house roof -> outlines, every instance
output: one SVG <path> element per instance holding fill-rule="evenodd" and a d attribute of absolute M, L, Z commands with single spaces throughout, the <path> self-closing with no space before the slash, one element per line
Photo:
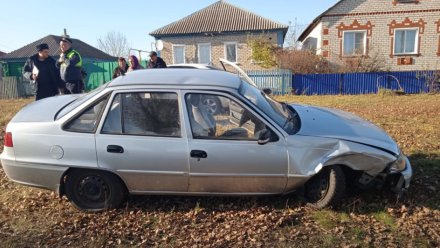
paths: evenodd
<path fill-rule="evenodd" d="M 177 21 L 156 30 L 149 34 L 155 37 L 188 34 L 219 33 L 226 32 L 258 31 L 267 30 L 282 30 L 286 34 L 288 26 L 268 19 L 233 5 L 221 0 Z"/>
<path fill-rule="evenodd" d="M 0 57 L 6 54 L 7 53 L 5 53 L 1 51 L 0 52 Z"/>
<path fill-rule="evenodd" d="M 303 42 L 307 37 L 320 22 L 323 16 L 324 16 L 344 0 L 340 0 L 328 9 L 313 20 L 311 24 L 308 25 L 306 29 L 302 32 L 298 39 L 299 41 Z"/>
<path fill-rule="evenodd" d="M 54 57 L 59 56 L 60 52 L 59 47 L 59 40 L 61 36 L 52 35 L 48 35 L 48 36 L 33 42 L 23 47 L 2 56 L 1 59 L 4 60 L 17 60 L 26 59 L 33 55 L 37 53 L 36 48 L 38 44 L 44 43 L 48 44 L 49 48 L 49 55 Z M 98 49 L 85 43 L 78 39 L 71 38 L 72 42 L 72 47 L 80 53 L 82 58 L 86 58 L 100 60 L 116 60 L 116 58 L 110 55 L 109 55 Z"/>

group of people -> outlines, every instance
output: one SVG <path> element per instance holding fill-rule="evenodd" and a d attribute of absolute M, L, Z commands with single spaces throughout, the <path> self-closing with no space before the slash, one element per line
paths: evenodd
<path fill-rule="evenodd" d="M 31 82 L 32 87 L 36 94 L 36 100 L 58 95 L 60 92 L 66 94 L 76 94 L 81 93 L 84 87 L 82 72 L 82 59 L 80 54 L 76 50 L 72 49 L 72 40 L 67 37 L 62 37 L 59 42 L 60 46 L 60 58 L 56 61 L 51 57 L 49 55 L 49 46 L 45 43 L 36 46 L 37 52 L 27 60 L 23 69 L 23 76 Z"/>
<path fill-rule="evenodd" d="M 23 69 L 23 76 L 30 81 L 33 89 L 36 94 L 36 100 L 40 100 L 49 97 L 57 95 L 61 93 L 66 94 L 78 94 L 83 92 L 84 88 L 84 77 L 83 62 L 80 53 L 72 48 L 73 40 L 67 37 L 62 37 L 59 41 L 60 49 L 61 53 L 59 58 L 56 62 L 49 54 L 49 46 L 45 43 L 36 46 L 37 52 L 27 60 Z M 120 57 L 118 60 L 118 66 L 113 73 L 113 78 L 123 75 L 128 72 L 140 69 L 143 69 L 136 56 L 132 55 L 129 58 L 129 64 L 127 64 L 125 58 Z M 162 58 L 158 57 L 156 52 L 151 52 L 148 68 L 166 68 L 167 66 L 165 62 Z"/>
<path fill-rule="evenodd" d="M 113 79 L 117 77 L 125 75 L 125 73 L 130 72 L 135 70 L 144 69 L 144 68 L 139 62 L 139 61 L 136 56 L 132 55 L 130 55 L 128 60 L 129 64 L 127 64 L 126 59 L 122 57 L 118 58 L 118 67 L 113 71 L 113 75 L 112 77 Z M 166 62 L 160 57 L 158 56 L 156 52 L 153 51 L 149 53 L 150 59 L 148 63 L 147 68 L 152 69 L 163 68 L 167 68 Z"/>

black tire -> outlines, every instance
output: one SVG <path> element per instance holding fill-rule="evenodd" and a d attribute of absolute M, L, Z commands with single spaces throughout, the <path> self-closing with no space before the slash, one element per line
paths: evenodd
<path fill-rule="evenodd" d="M 85 211 L 98 211 L 117 208 L 123 203 L 126 197 L 127 193 L 126 187 L 120 179 L 120 178 L 113 174 L 106 172 L 94 170 L 72 170 L 67 175 L 65 183 L 65 189 L 66 195 L 73 205 L 78 208 Z"/>
<path fill-rule="evenodd" d="M 305 192 L 305 196 L 308 201 L 315 207 L 319 208 L 332 207 L 337 207 L 345 194 L 346 186 L 346 181 L 345 176 L 341 167 L 339 166 L 329 166 L 322 169 L 318 174 L 313 177 L 306 183 Z"/>
<path fill-rule="evenodd" d="M 222 107 L 221 103 L 218 97 L 214 96 L 203 96 L 202 100 L 202 104 L 206 107 L 209 113 L 213 115 L 217 115 L 217 114 L 221 113 Z"/>

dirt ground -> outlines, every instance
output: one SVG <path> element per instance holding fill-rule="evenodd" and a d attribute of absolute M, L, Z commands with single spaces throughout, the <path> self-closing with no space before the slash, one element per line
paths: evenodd
<path fill-rule="evenodd" d="M 292 96 L 278 97 L 278 100 L 338 108 L 352 112 L 371 121 L 384 129 L 394 138 L 409 157 L 414 169 L 414 176 L 411 187 L 405 198 L 399 202 L 392 193 L 379 190 L 363 192 L 351 190 L 339 209 L 316 210 L 309 207 L 299 194 L 268 197 L 214 197 L 132 196 L 123 209 L 97 213 L 84 213 L 71 206 L 66 198 L 61 199 L 53 192 L 23 186 L 9 181 L 0 168 L 0 247 L 7 247 L 149 247 L 153 246 L 166 247 L 339 247 L 440 247 L 440 146 L 440 95 L 386 96 L 366 95 L 362 96 Z M 5 125 L 19 109 L 32 100 L 0 100 L 0 152 L 2 149 Z"/>

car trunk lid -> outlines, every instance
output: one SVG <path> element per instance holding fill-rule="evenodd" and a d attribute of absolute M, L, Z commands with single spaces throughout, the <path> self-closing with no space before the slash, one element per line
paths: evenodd
<path fill-rule="evenodd" d="M 11 123 L 22 122 L 38 122 L 53 121 L 56 114 L 60 109 L 78 98 L 81 95 L 61 95 L 63 96 L 58 96 L 46 98 L 32 103 L 28 105 L 21 110 L 15 115 L 11 121 Z"/>

